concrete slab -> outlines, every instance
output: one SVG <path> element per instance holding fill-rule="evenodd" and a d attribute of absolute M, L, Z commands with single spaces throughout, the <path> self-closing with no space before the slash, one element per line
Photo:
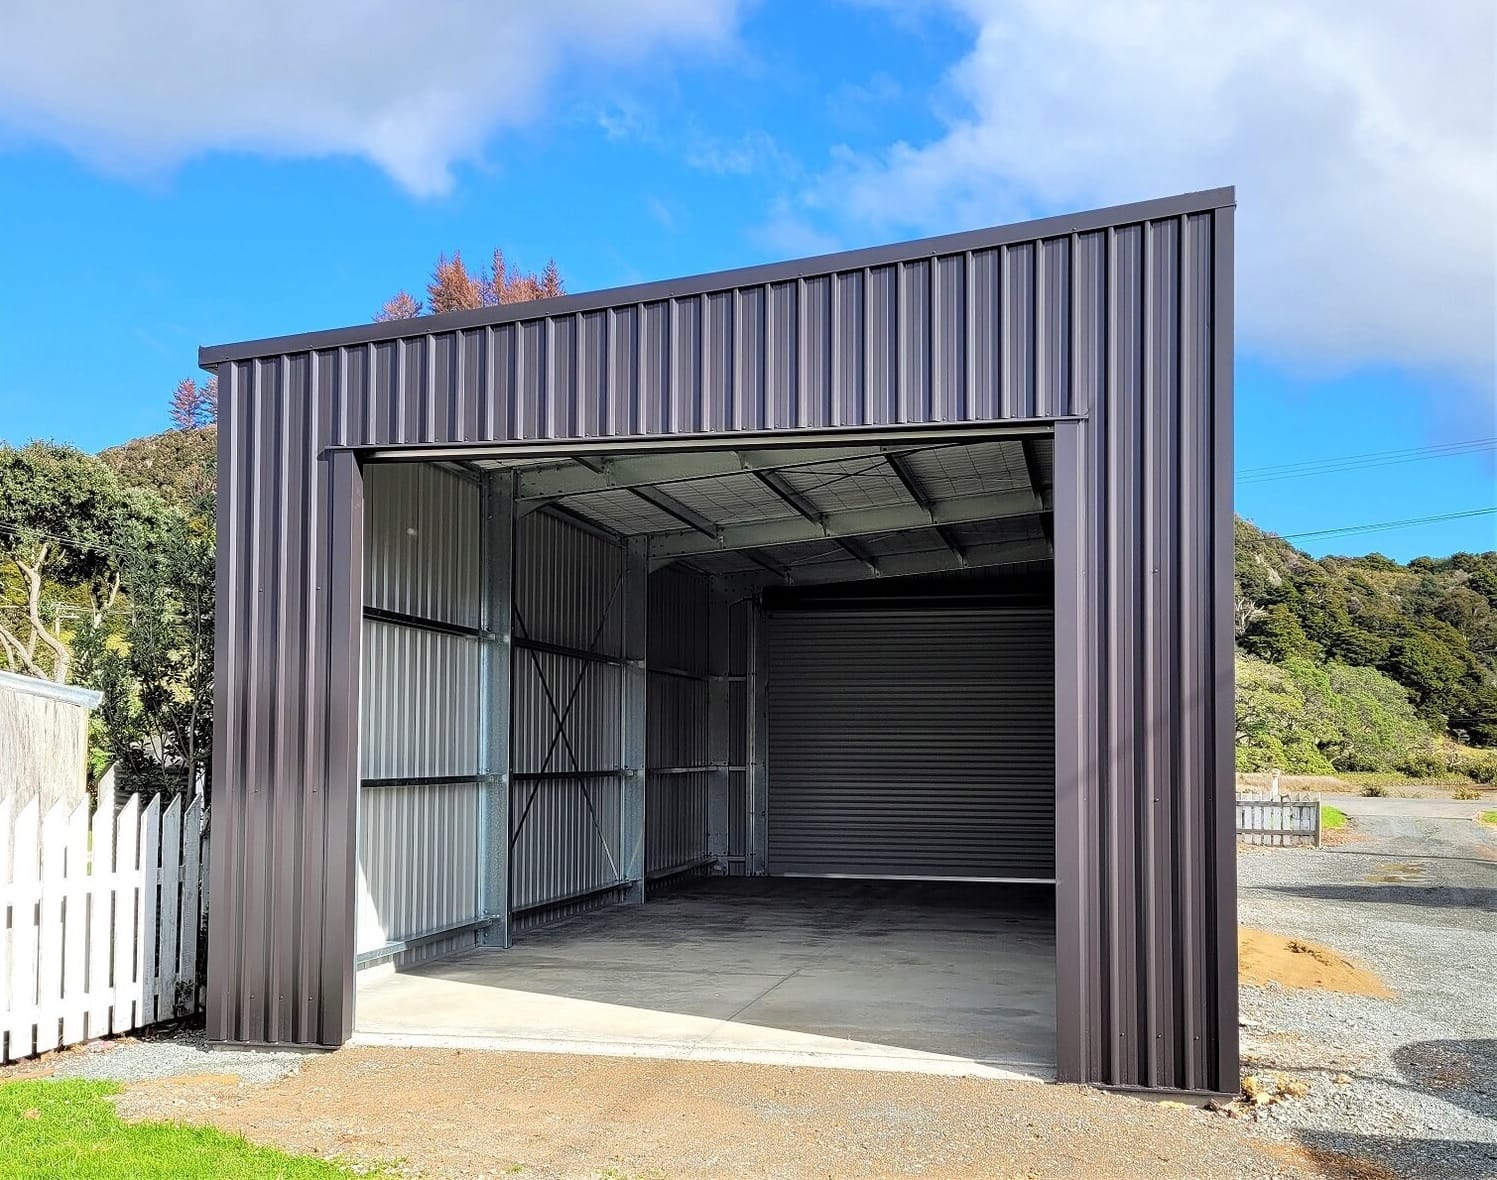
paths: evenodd
<path fill-rule="evenodd" d="M 444 1045 L 806 1064 L 1050 1079 L 1054 1074 L 1054 929 L 1051 897 L 1010 887 L 717 879 L 632 907 L 609 907 L 521 934 L 511 950 L 475 949 L 400 973 L 360 979 L 355 1039 L 358 1043 Z"/>

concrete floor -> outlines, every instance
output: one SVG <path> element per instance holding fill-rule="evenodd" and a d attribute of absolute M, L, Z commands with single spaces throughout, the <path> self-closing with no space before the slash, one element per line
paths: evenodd
<path fill-rule="evenodd" d="M 651 900 L 646 906 L 601 909 L 520 934 L 509 951 L 475 949 L 403 972 L 361 978 L 357 998 L 356 1043 L 481 1047 L 802 1064 L 1049 1079 L 1054 1077 L 1054 931 L 1052 894 L 1009 886 L 964 886 L 713 878 Z"/>

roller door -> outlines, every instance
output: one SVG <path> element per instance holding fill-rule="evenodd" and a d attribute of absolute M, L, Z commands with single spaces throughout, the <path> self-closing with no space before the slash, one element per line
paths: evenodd
<path fill-rule="evenodd" d="M 769 626 L 769 871 L 773 874 L 857 875 L 883 877 L 1054 879 L 1053 623 L 1050 610 L 860 609 L 774 612 Z"/>

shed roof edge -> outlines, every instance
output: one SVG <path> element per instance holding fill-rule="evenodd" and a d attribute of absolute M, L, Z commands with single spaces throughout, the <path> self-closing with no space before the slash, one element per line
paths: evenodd
<path fill-rule="evenodd" d="M 1098 209 L 848 251 L 585 292 L 542 300 L 201 347 L 198 364 L 208 370 L 222 362 L 284 355 L 334 347 L 392 340 L 704 294 L 734 288 L 833 274 L 844 271 L 1124 225 L 1235 206 L 1235 187 L 1228 186 Z"/>

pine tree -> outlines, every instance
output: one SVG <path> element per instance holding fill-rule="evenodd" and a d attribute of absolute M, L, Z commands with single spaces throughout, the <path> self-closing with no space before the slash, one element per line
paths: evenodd
<path fill-rule="evenodd" d="M 440 256 L 427 287 L 428 299 L 427 304 L 432 314 L 475 309 L 484 305 L 482 278 L 476 278 L 468 272 L 459 252 L 455 252 L 450 259 L 444 254 Z"/>
<path fill-rule="evenodd" d="M 414 318 L 422 314 L 422 304 L 402 289 L 384 304 L 374 317 L 374 322 L 386 322 Z"/>

